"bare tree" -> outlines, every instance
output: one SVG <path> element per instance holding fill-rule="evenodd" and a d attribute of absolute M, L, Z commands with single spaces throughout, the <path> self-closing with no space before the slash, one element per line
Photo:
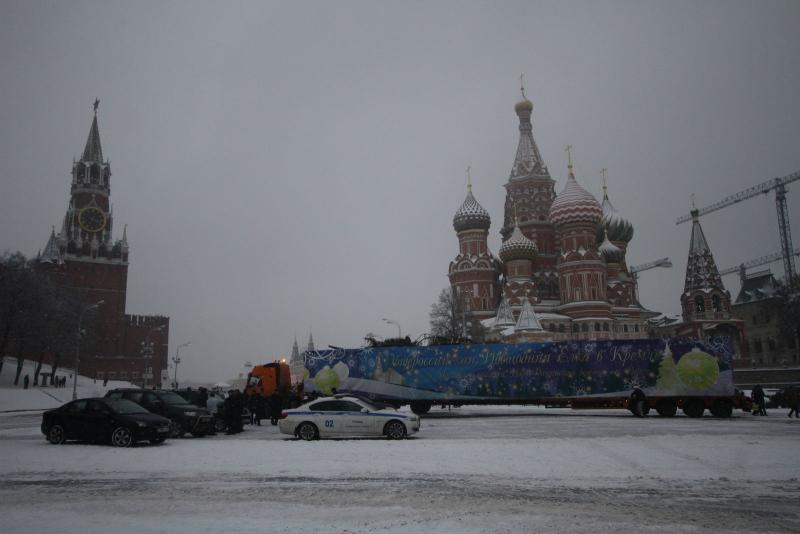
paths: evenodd
<path fill-rule="evenodd" d="M 20 253 L 0 256 L 0 355 L 13 353 L 17 360 L 15 386 L 19 381 L 26 358 L 37 359 L 37 364 L 34 376 L 34 385 L 38 385 L 38 377 L 45 359 L 48 355 L 57 363 L 59 354 L 73 350 L 76 338 L 78 314 L 81 307 L 80 300 L 74 290 L 59 284 L 57 276 L 45 267 L 29 261 Z"/>

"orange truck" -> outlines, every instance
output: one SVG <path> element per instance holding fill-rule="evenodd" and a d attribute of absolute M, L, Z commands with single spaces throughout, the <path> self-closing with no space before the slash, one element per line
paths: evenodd
<path fill-rule="evenodd" d="M 267 398 L 277 392 L 283 401 L 289 400 L 292 392 L 291 376 L 289 365 L 283 362 L 275 362 L 273 363 L 264 364 L 254 366 L 248 376 L 244 392 L 246 395 L 255 394 Z"/>

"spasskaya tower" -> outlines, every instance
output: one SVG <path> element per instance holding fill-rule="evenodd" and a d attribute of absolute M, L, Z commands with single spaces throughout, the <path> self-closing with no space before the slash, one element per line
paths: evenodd
<path fill-rule="evenodd" d="M 58 234 L 53 229 L 44 251 L 39 255 L 39 264 L 48 264 L 61 283 L 77 290 L 81 300 L 88 306 L 102 301 L 97 310 L 93 335 L 95 354 L 81 355 L 81 374 L 103 378 L 120 379 L 159 385 L 167 363 L 169 318 L 163 316 L 129 315 L 125 313 L 130 248 L 127 239 L 127 228 L 123 229 L 121 239 L 113 240 L 114 216 L 110 200 L 112 172 L 109 160 L 104 159 L 98 124 L 99 99 L 94 101 L 94 114 L 87 140 L 80 159 L 72 164 L 69 203 Z"/>

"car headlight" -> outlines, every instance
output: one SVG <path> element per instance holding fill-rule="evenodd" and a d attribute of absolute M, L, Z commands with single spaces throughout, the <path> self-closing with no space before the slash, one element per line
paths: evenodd
<path fill-rule="evenodd" d="M 143 428 L 144 428 L 148 425 L 146 423 L 139 421 L 137 421 L 137 423 L 138 427 Z"/>
<path fill-rule="evenodd" d="M 193 417 L 198 415 L 196 411 L 187 411 L 183 413 L 187 416 Z"/>

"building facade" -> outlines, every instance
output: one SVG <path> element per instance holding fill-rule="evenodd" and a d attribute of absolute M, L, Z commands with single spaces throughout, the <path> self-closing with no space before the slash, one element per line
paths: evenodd
<path fill-rule="evenodd" d="M 514 108 L 519 121 L 519 142 L 508 180 L 503 184 L 506 191 L 503 225 L 500 231 L 503 242 L 496 258 L 486 244 L 491 222 L 490 214 L 477 202 L 468 184 L 467 196 L 452 220 L 459 244 L 459 253 L 450 264 L 448 275 L 452 291 L 462 299 L 471 318 L 481 321 L 490 333 L 490 339 L 507 341 L 640 338 L 647 336 L 646 321 L 657 314 L 642 307 L 637 300 L 635 282 L 626 263 L 627 248 L 633 236 L 633 225 L 618 213 L 609 200 L 605 184 L 602 204 L 579 184 L 570 159 L 565 186 L 559 194 L 534 138 L 532 122 L 533 104 L 525 97 L 523 89 L 523 98 Z"/>
<path fill-rule="evenodd" d="M 752 368 L 783 368 L 800 366 L 800 358 L 798 354 L 798 342 L 793 333 L 788 333 L 781 327 L 776 309 L 777 291 L 779 286 L 770 270 L 744 275 L 741 289 L 732 306 L 733 315 L 743 321 L 746 334 L 746 343 L 748 347 Z"/>
<path fill-rule="evenodd" d="M 120 239 L 114 239 L 114 217 L 110 200 L 112 175 L 109 160 L 104 160 L 99 132 L 96 101 L 94 115 L 84 150 L 79 160 L 73 162 L 68 206 L 58 233 L 53 228 L 43 252 L 38 257 L 38 268 L 48 271 L 62 284 L 75 289 L 86 307 L 100 303 L 95 314 L 90 352 L 81 354 L 80 374 L 100 379 L 125 380 L 146 386 L 168 384 L 168 360 L 169 318 L 158 315 L 126 315 L 127 278 L 130 256 L 130 249 L 125 228 Z"/>

